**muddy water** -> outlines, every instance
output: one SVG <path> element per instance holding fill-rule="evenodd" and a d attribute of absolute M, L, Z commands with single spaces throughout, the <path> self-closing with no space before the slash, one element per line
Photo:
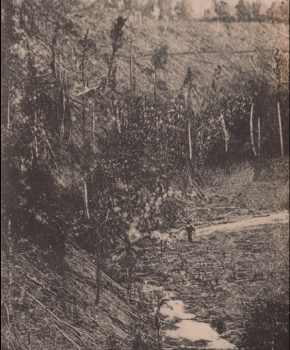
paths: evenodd
<path fill-rule="evenodd" d="M 161 307 L 160 312 L 166 317 L 167 321 L 171 321 L 176 318 L 180 320 L 179 322 L 175 323 L 176 329 L 172 330 L 167 330 L 164 332 L 166 337 L 177 339 L 181 341 L 184 339 L 194 342 L 199 341 L 204 341 L 208 344 L 202 348 L 211 349 L 236 349 L 235 345 L 231 344 L 226 340 L 221 338 L 217 332 L 211 328 L 209 324 L 203 322 L 199 322 L 194 320 L 195 316 L 194 314 L 186 313 L 184 311 L 184 305 L 182 301 L 178 300 L 169 300 L 166 304 Z M 168 294 L 167 292 L 167 297 L 173 297 L 172 293 Z"/>
<path fill-rule="evenodd" d="M 219 349 L 219 350 L 223 349 L 227 350 L 228 349 L 237 349 L 235 345 L 230 343 L 226 340 L 219 337 L 218 333 L 211 328 L 209 324 L 204 323 L 191 320 L 183 320 L 176 325 L 179 327 L 177 330 L 170 330 L 166 331 L 166 336 L 177 339 L 186 339 L 193 342 L 204 340 L 208 342 L 205 348 L 208 349 Z"/>

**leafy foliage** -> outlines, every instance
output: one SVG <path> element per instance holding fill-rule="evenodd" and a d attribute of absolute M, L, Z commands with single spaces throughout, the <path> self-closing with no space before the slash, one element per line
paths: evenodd
<path fill-rule="evenodd" d="M 223 19 L 224 18 L 227 16 L 228 16 L 229 12 L 228 4 L 226 2 L 222 1 L 220 3 L 216 3 L 215 6 L 215 10 L 214 8 L 215 13 L 219 16 L 218 17 Z"/>
<path fill-rule="evenodd" d="M 177 1 L 176 6 L 175 4 L 174 10 L 179 19 L 187 20 L 192 18 L 193 14 L 192 3 L 188 0 L 179 0 L 181 1 Z"/>
<path fill-rule="evenodd" d="M 245 0 L 239 0 L 238 4 L 236 6 L 236 13 L 240 21 L 247 21 L 251 20 L 251 7 L 249 2 Z"/>
<path fill-rule="evenodd" d="M 286 0 L 276 4 L 274 1 L 271 6 L 267 11 L 266 16 L 266 17 L 268 21 L 275 22 L 289 23 L 289 0 Z"/>

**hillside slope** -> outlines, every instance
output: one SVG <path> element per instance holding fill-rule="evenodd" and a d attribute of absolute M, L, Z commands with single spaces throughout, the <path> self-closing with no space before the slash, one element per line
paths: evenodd
<path fill-rule="evenodd" d="M 263 74 L 270 82 L 275 83 L 275 78 L 273 70 L 275 48 L 279 48 L 289 58 L 288 26 L 284 24 L 276 24 L 252 22 L 246 23 L 229 23 L 190 21 L 159 21 L 143 16 L 141 23 L 138 19 L 130 17 L 126 12 L 120 13 L 113 9 L 109 10 L 104 9 L 101 14 L 98 9 L 90 9 L 90 30 L 89 37 L 96 42 L 98 52 L 91 61 L 92 67 L 95 67 L 94 74 L 98 72 L 99 77 L 106 75 L 106 62 L 111 51 L 109 34 L 114 20 L 121 14 L 124 18 L 128 18 L 124 29 L 124 43 L 117 55 L 117 64 L 118 90 L 129 89 L 130 75 L 130 61 L 131 39 L 132 43 L 133 74 L 136 80 L 136 91 L 153 96 L 153 84 L 154 76 L 149 71 L 153 69 L 152 58 L 154 50 L 162 45 L 168 45 L 168 61 L 163 71 L 158 72 L 159 78 L 165 83 L 162 90 L 157 93 L 160 100 L 171 99 L 177 96 L 182 85 L 188 65 L 195 74 L 195 81 L 197 93 L 200 99 L 205 88 L 209 86 L 213 75 L 218 65 L 222 67 L 221 78 L 222 82 L 233 86 L 243 81 L 254 80 Z M 284 80 L 287 80 L 287 66 L 285 72 Z M 88 15 L 87 10 L 84 10 L 84 14 Z"/>
<path fill-rule="evenodd" d="M 117 284 L 103 273 L 101 279 L 101 296 L 98 306 L 94 305 L 95 273 L 95 266 L 87 254 L 71 242 L 66 246 L 67 252 L 62 273 L 56 273 L 51 268 L 53 261 L 41 257 L 36 251 L 19 254 L 14 254 L 12 260 L 7 260 L 5 254 L 1 254 L 1 340 L 1 344 L 5 350 L 12 344 L 14 349 L 107 349 L 128 349 L 132 347 L 132 343 L 136 336 L 136 330 L 146 335 L 146 342 L 149 344 L 155 340 L 155 334 L 153 326 L 148 317 L 142 319 L 142 313 L 126 301 L 126 290 Z"/>

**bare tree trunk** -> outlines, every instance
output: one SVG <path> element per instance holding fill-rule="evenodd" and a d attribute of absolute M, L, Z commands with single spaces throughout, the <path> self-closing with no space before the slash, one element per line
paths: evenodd
<path fill-rule="evenodd" d="M 36 127 L 37 121 L 37 117 L 36 102 L 36 97 L 35 86 L 34 88 L 34 124 Z"/>
<path fill-rule="evenodd" d="M 274 325 L 274 321 L 272 318 L 271 323 L 272 339 L 272 345 L 271 349 L 274 350 L 275 350 L 275 332 Z"/>
<path fill-rule="evenodd" d="M 129 289 L 129 300 L 131 301 L 132 286 L 132 267 L 130 267 L 129 272 L 129 284 L 130 282 Z"/>
<path fill-rule="evenodd" d="M 68 83 L 67 74 L 67 58 L 66 56 L 65 63 L 65 78 L 66 90 L 67 88 Z"/>
<path fill-rule="evenodd" d="M 127 268 L 127 295 L 128 303 L 131 299 L 131 273 L 130 268 L 131 267 Z"/>
<path fill-rule="evenodd" d="M 251 143 L 253 152 L 256 157 L 257 155 L 254 142 L 253 124 L 253 111 L 254 105 L 253 103 L 251 107 L 250 120 L 250 129 Z"/>
<path fill-rule="evenodd" d="M 258 123 L 257 121 L 258 126 L 257 124 L 258 132 L 258 149 L 260 153 L 261 147 L 261 128 L 260 121 L 260 117 L 258 117 Z"/>
<path fill-rule="evenodd" d="M 283 137 L 282 122 L 280 109 L 280 105 L 279 100 L 277 104 L 278 112 L 278 118 L 279 126 L 280 140 L 281 154 L 282 158 L 284 156 L 284 152 Z"/>
<path fill-rule="evenodd" d="M 223 114 L 221 114 L 221 120 L 224 134 L 225 146 L 225 152 L 229 151 L 228 150 L 228 132 L 226 128 L 225 120 Z"/>
<path fill-rule="evenodd" d="M 74 303 L 75 299 L 73 295 L 72 299 L 71 308 L 71 316 L 73 320 L 74 317 Z"/>
<path fill-rule="evenodd" d="M 83 117 L 83 142 L 85 145 L 85 98 L 83 95 L 83 107 L 82 105 L 83 109 L 82 111 Z M 83 90 L 84 92 L 84 89 Z"/>
<path fill-rule="evenodd" d="M 61 53 L 59 56 L 59 81 L 61 85 L 62 76 L 62 72 L 61 59 Z"/>
<path fill-rule="evenodd" d="M 85 180 L 84 182 L 84 196 L 85 212 L 86 218 L 88 219 L 90 218 L 88 206 L 87 190 L 87 185 Z"/>
<path fill-rule="evenodd" d="M 95 102 L 93 97 L 92 104 L 92 134 L 93 144 L 93 148 L 95 148 Z"/>
<path fill-rule="evenodd" d="M 189 159 L 192 160 L 192 147 L 191 132 L 191 125 L 190 114 L 189 112 L 188 123 L 188 131 L 189 147 Z"/>
<path fill-rule="evenodd" d="M 13 277 L 12 266 L 13 266 L 12 262 L 13 250 L 11 246 L 9 246 L 8 251 L 9 251 L 8 258 L 8 274 L 9 278 L 8 285 L 8 305 L 9 313 L 12 314 L 12 293 Z M 9 219 L 9 221 L 11 227 L 11 223 Z"/>
<path fill-rule="evenodd" d="M 191 88 L 189 85 L 188 90 L 187 104 L 188 116 L 188 131 L 189 149 L 189 159 L 192 160 L 192 147 L 191 130 L 191 115 L 190 100 Z"/>
<path fill-rule="evenodd" d="M 276 321 L 274 318 L 273 324 L 274 322 L 273 336 L 274 350 L 277 348 L 276 343 L 277 343 L 276 334 Z"/>
<path fill-rule="evenodd" d="M 157 349 L 159 350 L 160 348 L 160 331 L 158 328 L 157 333 Z"/>
<path fill-rule="evenodd" d="M 133 91 L 133 67 L 132 52 L 132 28 L 130 34 L 131 35 L 130 48 L 130 91 Z"/>
<path fill-rule="evenodd" d="M 121 126 L 119 116 L 119 109 L 117 104 L 116 111 L 116 118 L 118 130 L 118 131 L 121 135 Z"/>
<path fill-rule="evenodd" d="M 159 16 L 158 20 L 159 20 L 163 19 L 164 13 L 164 0 L 158 0 L 158 4 L 160 12 L 159 11 Z"/>
<path fill-rule="evenodd" d="M 122 112 L 122 106 L 120 103 L 119 108 L 119 114 L 120 126 L 122 130 L 122 126 L 124 125 L 124 118 Z"/>
<path fill-rule="evenodd" d="M 61 132 L 62 136 L 64 135 L 65 127 L 64 123 L 65 121 L 65 88 L 63 83 L 62 85 L 62 69 L 61 54 L 59 57 L 59 77 L 60 85 L 62 93 L 62 102 L 63 112 L 62 119 Z M 64 73 L 65 71 L 64 78 L 64 84 L 66 80 L 66 70 L 64 67 Z M 62 31 L 61 34 L 62 36 Z"/>
<path fill-rule="evenodd" d="M 65 103 L 65 91 L 66 90 L 62 89 L 63 110 L 62 122 L 61 129 L 61 133 L 62 137 L 64 135 L 65 127 L 65 106 L 66 108 Z"/>
<path fill-rule="evenodd" d="M 157 66 L 156 68 L 157 64 L 156 59 L 155 57 L 155 62 L 154 77 L 154 100 L 156 104 L 157 94 L 157 85 L 156 87 L 157 79 Z"/>
<path fill-rule="evenodd" d="M 162 328 L 162 323 L 159 314 L 159 297 L 158 299 L 158 308 L 155 314 L 155 326 L 157 330 L 157 349 L 160 350 L 162 346 Z"/>
<path fill-rule="evenodd" d="M 38 142 L 37 135 L 35 132 L 34 138 L 35 136 L 34 148 L 32 150 L 32 167 L 34 168 L 36 164 L 38 156 Z M 36 101 L 36 97 L 35 86 L 34 88 L 34 97 L 33 95 L 34 103 L 34 125 L 36 129 L 37 122 L 37 118 Z"/>
<path fill-rule="evenodd" d="M 123 114 L 122 115 L 123 125 L 126 130 L 127 127 L 127 119 L 126 115 L 127 111 L 126 107 L 124 107 Z"/>
<path fill-rule="evenodd" d="M 27 335 L 28 341 L 28 350 L 32 349 L 31 348 L 30 346 L 31 344 L 30 333 L 29 330 Z"/>
<path fill-rule="evenodd" d="M 89 31 L 89 29 L 87 29 L 87 30 L 84 41 L 84 48 L 82 56 L 81 65 L 82 82 L 83 86 L 83 91 L 85 91 L 86 87 L 85 67 L 85 63 L 86 48 L 87 38 Z M 83 141 L 85 145 L 85 95 L 83 95 L 83 104 L 82 108 L 83 108 L 82 112 L 83 116 Z"/>
<path fill-rule="evenodd" d="M 140 282 L 139 295 L 139 309 L 143 308 L 142 307 L 142 281 Z"/>
<path fill-rule="evenodd" d="M 96 232 L 96 294 L 95 305 L 98 305 L 100 298 L 100 276 L 101 272 L 100 265 L 100 249 L 99 244 L 100 246 L 100 241 L 99 232 Z"/>
<path fill-rule="evenodd" d="M 11 128 L 10 127 L 10 93 L 8 93 L 8 98 L 7 113 L 7 129 Z"/>
<path fill-rule="evenodd" d="M 57 52 L 56 47 L 58 42 L 57 38 L 56 38 L 54 50 L 54 68 L 55 78 L 58 79 L 57 70 L 57 59 L 56 55 L 57 57 Z"/>

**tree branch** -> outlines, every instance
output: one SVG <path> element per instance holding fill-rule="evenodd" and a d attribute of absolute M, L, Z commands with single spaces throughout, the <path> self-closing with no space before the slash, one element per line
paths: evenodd
<path fill-rule="evenodd" d="M 58 327 L 55 325 L 54 325 L 61 334 L 68 340 L 72 343 L 80 350 L 81 350 L 81 349 L 78 344 L 77 344 L 71 339 L 63 332 L 58 328 L 60 327 Z"/>

